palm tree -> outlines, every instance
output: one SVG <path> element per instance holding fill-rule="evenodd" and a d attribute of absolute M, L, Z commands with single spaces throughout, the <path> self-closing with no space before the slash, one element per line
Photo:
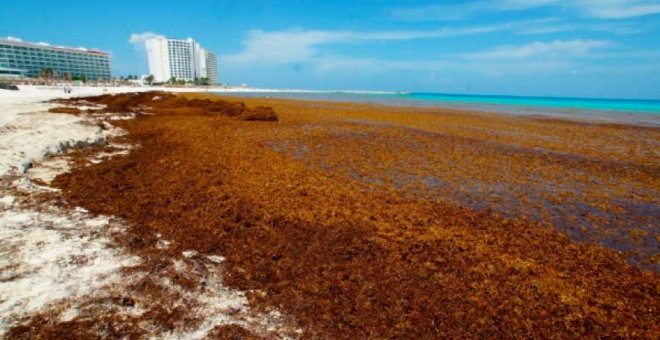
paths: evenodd
<path fill-rule="evenodd" d="M 40 73 L 40 77 L 47 80 L 50 80 L 55 78 L 55 73 L 53 69 L 51 68 L 44 68 Z"/>
<path fill-rule="evenodd" d="M 151 74 L 149 74 L 144 80 L 151 86 L 154 80 L 154 76 Z"/>

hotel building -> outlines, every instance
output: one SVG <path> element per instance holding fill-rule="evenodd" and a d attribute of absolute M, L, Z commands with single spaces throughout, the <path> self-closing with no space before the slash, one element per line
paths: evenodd
<path fill-rule="evenodd" d="M 208 78 L 211 84 L 218 84 L 218 75 L 217 58 L 215 54 L 207 49 L 201 48 L 199 51 L 198 61 L 199 59 L 199 78 Z"/>
<path fill-rule="evenodd" d="M 0 39 L 0 77 L 10 77 L 17 78 L 28 77 L 37 78 L 45 69 L 52 69 L 55 76 L 61 77 L 67 74 L 73 77 L 84 77 L 90 80 L 107 80 L 111 79 L 109 53 L 81 48 L 71 48 L 51 45 L 44 43 L 31 43 L 12 38 L 6 39 Z"/>
<path fill-rule="evenodd" d="M 179 80 L 192 81 L 196 78 L 208 78 L 211 84 L 217 84 L 218 80 L 217 61 L 215 54 L 203 48 L 192 39 L 169 39 L 162 36 L 157 37 L 146 40 L 146 45 L 150 74 L 154 76 L 154 82 L 166 82 L 173 77 Z"/>

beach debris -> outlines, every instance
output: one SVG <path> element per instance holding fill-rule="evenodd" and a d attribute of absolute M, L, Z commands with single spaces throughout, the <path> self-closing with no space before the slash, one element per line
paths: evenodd
<path fill-rule="evenodd" d="M 184 96 L 169 93 L 154 91 L 150 92 L 115 94 L 110 94 L 93 97 L 84 97 L 53 100 L 57 103 L 72 104 L 80 102 L 106 105 L 99 112 L 112 113 L 156 114 L 167 115 L 214 115 L 232 117 L 249 121 L 265 121 L 274 122 L 278 121 L 278 117 L 272 108 L 261 106 L 249 108 L 242 102 L 230 102 L 218 99 L 189 99 Z M 58 110 L 66 110 L 59 108 Z"/>
<path fill-rule="evenodd" d="M 73 107 L 55 107 L 49 109 L 48 112 L 55 113 L 64 113 L 75 114 L 79 114 L 82 112 L 79 108 Z"/>

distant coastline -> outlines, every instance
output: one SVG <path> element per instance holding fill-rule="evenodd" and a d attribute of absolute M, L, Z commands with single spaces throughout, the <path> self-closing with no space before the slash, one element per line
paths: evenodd
<path fill-rule="evenodd" d="M 612 99 L 565 97 L 545 97 L 494 95 L 452 94 L 413 92 L 354 90 L 319 90 L 295 89 L 255 88 L 243 86 L 119 86 L 99 84 L 95 86 L 80 86 L 72 85 L 73 96 L 86 89 L 103 88 L 110 92 L 121 91 L 165 91 L 172 92 L 232 94 L 248 97 L 269 97 L 289 99 L 366 103 L 391 106 L 443 108 L 448 109 L 485 112 L 521 116 L 535 116 L 601 123 L 627 124 L 660 127 L 660 100 L 638 99 Z M 59 90 L 63 86 L 72 84 L 64 82 L 58 83 L 48 84 L 18 84 L 22 91 L 33 91 L 39 89 Z"/>

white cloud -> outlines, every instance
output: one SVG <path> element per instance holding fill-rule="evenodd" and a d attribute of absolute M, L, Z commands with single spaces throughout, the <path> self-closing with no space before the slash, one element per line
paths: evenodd
<path fill-rule="evenodd" d="M 461 4 L 438 4 L 412 7 L 398 8 L 390 10 L 391 15 L 397 19 L 411 21 L 443 21 L 464 20 L 482 14 L 493 12 L 522 11 L 542 7 L 553 6 L 562 9 L 572 10 L 583 16 L 602 19 L 623 19 L 656 14 L 660 14 L 660 1 L 656 0 L 492 0 L 488 1 L 484 0 Z"/>
<path fill-rule="evenodd" d="M 390 10 L 390 14 L 397 19 L 407 21 L 455 21 L 467 19 L 482 13 L 506 11 L 517 11 L 559 3 L 557 0 L 480 0 L 471 2 L 459 3 L 441 3 L 428 5 L 408 7 L 396 8 Z"/>
<path fill-rule="evenodd" d="M 497 1 L 492 1 L 493 3 L 497 3 L 499 8 L 502 8 L 508 10 L 522 10 L 531 8 L 544 6 L 556 4 L 560 2 L 559 0 L 502 0 L 498 3 Z M 572 0 L 565 0 L 565 2 L 569 2 Z"/>
<path fill-rule="evenodd" d="M 315 56 L 318 52 L 316 48 L 318 45 L 337 41 L 346 40 L 347 33 L 335 31 L 317 31 L 295 30 L 267 32 L 259 30 L 253 30 L 248 32 L 244 42 L 244 50 L 236 54 L 222 56 L 221 60 L 226 63 L 250 63 L 258 61 L 264 61 L 277 64 L 298 62 L 307 60 Z"/>
<path fill-rule="evenodd" d="M 430 72 L 451 70 L 461 72 L 475 73 L 490 76 L 545 74 L 567 73 L 584 65 L 579 61 L 584 57 L 591 57 L 590 53 L 597 50 L 615 46 L 612 42 L 601 40 L 572 40 L 566 41 L 556 40 L 548 42 L 536 42 L 515 46 L 503 46 L 484 51 L 460 55 L 446 55 L 442 58 L 411 61 L 401 61 L 366 58 L 355 58 L 336 56 L 326 56 L 316 59 L 316 70 L 324 72 L 335 71 L 347 71 L 373 73 L 378 72 L 385 72 L 394 70 Z"/>
<path fill-rule="evenodd" d="M 480 12 L 486 11 L 493 8 L 494 1 L 478 1 L 476 2 L 461 4 L 438 4 L 412 7 L 396 8 L 390 10 L 391 15 L 398 20 L 409 21 L 455 21 L 467 19 Z"/>
<path fill-rule="evenodd" d="M 433 72 L 469 75 L 469 74 L 490 77 L 500 77 L 514 75 L 536 75 L 567 74 L 578 68 L 582 67 L 582 64 L 574 60 L 549 58 L 544 60 L 540 59 L 466 59 L 461 56 L 446 56 L 442 59 L 434 59 L 410 61 L 403 61 L 363 58 L 355 58 L 334 56 L 330 57 L 324 57 L 316 62 L 314 70 L 321 73 L 349 73 L 355 76 L 364 75 L 370 75 L 395 71 L 414 72 L 427 74 Z"/>
<path fill-rule="evenodd" d="M 261 41 L 273 36 L 266 32 L 252 33 L 250 42 L 246 44 L 247 48 L 240 53 L 226 57 L 222 60 L 230 63 L 229 67 L 236 67 L 253 64 L 267 67 L 287 63 L 306 63 L 309 67 L 310 72 L 325 74 L 342 72 L 354 75 L 369 75 L 394 71 L 419 72 L 464 72 L 492 77 L 499 77 L 509 75 L 550 74 L 565 73 L 577 68 L 581 65 L 574 57 L 583 56 L 593 49 L 608 46 L 609 42 L 587 40 L 540 42 L 519 46 L 508 46 L 467 55 L 446 55 L 436 58 L 431 57 L 421 60 L 392 60 L 373 58 L 353 57 L 323 53 L 321 44 L 332 42 L 352 42 L 379 38 L 400 39 L 421 36 L 410 34 L 372 33 L 359 36 L 350 32 L 315 32 L 298 31 L 297 34 L 277 34 L 277 43 L 269 44 Z"/>
<path fill-rule="evenodd" d="M 613 46 L 613 43 L 603 40 L 578 40 L 565 41 L 561 40 L 556 40 L 548 42 L 535 42 L 518 46 L 504 46 L 485 51 L 467 54 L 466 57 L 473 59 L 520 59 L 545 58 L 566 59 L 585 56 L 593 50 Z"/>
<path fill-rule="evenodd" d="M 220 60 L 226 67 L 235 68 L 257 65 L 264 67 L 305 64 L 308 71 L 317 73 L 348 72 L 352 74 L 373 74 L 392 71 L 433 72 L 459 71 L 490 76 L 503 76 L 509 74 L 553 74 L 572 71 L 582 65 L 586 57 L 594 57 L 591 52 L 616 46 L 611 41 L 586 39 L 539 41 L 521 45 L 503 46 L 467 54 L 444 55 L 440 57 L 428 56 L 422 60 L 390 60 L 374 58 L 354 57 L 331 54 L 324 46 L 328 44 L 351 44 L 387 41 L 402 41 L 418 39 L 434 39 L 507 30 L 516 31 L 529 27 L 530 22 L 513 22 L 501 25 L 445 28 L 434 30 L 357 32 L 353 31 L 334 31 L 293 29 L 282 31 L 272 31 L 252 30 L 246 36 L 243 50 L 235 54 L 222 56 Z M 542 22 L 554 23 L 555 19 L 549 18 Z"/>
<path fill-rule="evenodd" d="M 636 25 L 623 22 L 619 23 L 609 22 L 604 23 L 578 22 L 566 22 L 558 19 L 554 22 L 540 23 L 536 25 L 529 25 L 516 30 L 516 33 L 523 34 L 534 34 L 536 35 L 563 32 L 569 32 L 584 31 L 606 33 L 618 35 L 626 35 L 644 32 L 647 28 L 643 25 L 637 24 Z"/>
<path fill-rule="evenodd" d="M 129 38 L 129 43 L 133 44 L 135 48 L 140 49 L 144 49 L 145 47 L 145 41 L 151 38 L 153 38 L 159 36 L 159 34 L 158 34 L 146 31 L 148 32 L 136 33 L 132 33 Z"/>
<path fill-rule="evenodd" d="M 304 71 L 311 73 L 306 76 L 323 78 L 336 75 L 355 77 L 368 77 L 381 76 L 393 72 L 424 75 L 424 80 L 428 82 L 428 75 L 433 73 L 444 80 L 453 77 L 478 77 L 475 79 L 492 79 L 513 76 L 529 77 L 550 76 L 575 76 L 574 71 L 608 74 L 607 68 L 590 70 L 594 67 L 593 60 L 612 60 L 612 58 L 629 58 L 636 61 L 644 69 L 654 69 L 649 62 L 656 60 L 657 54 L 632 55 L 611 41 L 582 39 L 539 41 L 526 44 L 502 46 L 467 54 L 429 55 L 417 60 L 397 60 L 330 54 L 323 44 L 337 43 L 350 44 L 383 40 L 403 40 L 429 38 L 450 34 L 464 34 L 473 30 L 464 28 L 453 31 L 393 31 L 371 32 L 299 30 L 293 30 L 269 32 L 265 31 L 253 31 L 247 34 L 244 51 L 222 58 L 225 67 L 235 69 L 250 69 L 254 67 L 275 70 L 275 67 L 287 64 L 304 64 Z"/>
<path fill-rule="evenodd" d="M 620 19 L 657 14 L 660 13 L 660 1 L 654 0 L 582 0 L 577 2 L 577 6 L 590 16 L 605 19 Z"/>
<path fill-rule="evenodd" d="M 255 30 L 249 31 L 245 38 L 243 51 L 234 54 L 221 56 L 221 61 L 225 63 L 248 63 L 259 61 L 278 64 L 297 63 L 308 61 L 321 56 L 320 45 L 341 43 L 345 44 L 375 41 L 401 41 L 421 39 L 434 39 L 503 31 L 514 31 L 533 24 L 545 22 L 553 19 L 540 19 L 479 26 L 452 27 L 430 30 L 373 31 L 369 32 L 312 30 L 293 29 L 280 31 L 270 31 Z"/>

